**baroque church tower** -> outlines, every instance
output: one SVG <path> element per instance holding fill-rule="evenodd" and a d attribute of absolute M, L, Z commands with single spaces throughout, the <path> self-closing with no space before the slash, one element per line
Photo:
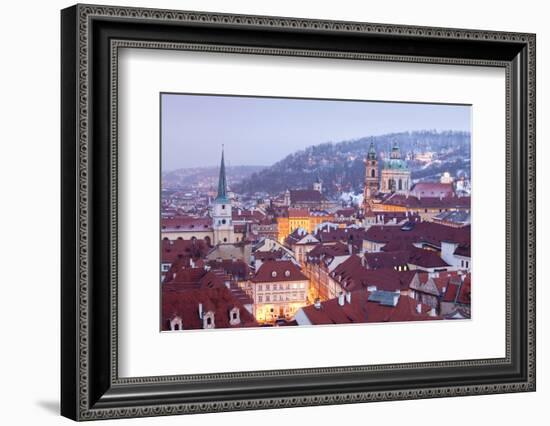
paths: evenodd
<path fill-rule="evenodd" d="M 212 210 L 213 229 L 214 245 L 235 242 L 234 227 L 232 221 L 232 209 L 231 202 L 228 197 L 226 176 L 224 160 L 224 152 L 222 147 L 222 155 L 219 176 L 217 196 L 213 203 Z"/>
<path fill-rule="evenodd" d="M 367 156 L 364 162 L 365 164 L 365 177 L 364 186 L 363 211 L 366 212 L 370 209 L 370 202 L 374 196 L 378 193 L 379 189 L 379 175 L 377 154 L 373 143 L 371 142 Z"/>

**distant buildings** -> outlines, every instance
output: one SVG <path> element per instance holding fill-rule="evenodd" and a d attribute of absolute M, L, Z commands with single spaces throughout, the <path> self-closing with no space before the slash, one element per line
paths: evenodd
<path fill-rule="evenodd" d="M 407 165 L 406 161 L 402 159 L 399 147 L 395 142 L 390 153 L 390 158 L 384 163 L 381 174 L 381 181 L 379 190 L 383 193 L 407 193 L 411 186 L 411 172 Z"/>
<path fill-rule="evenodd" d="M 463 178 L 455 184 L 448 171 L 443 174 L 439 182 L 419 182 L 414 185 L 412 184 L 411 173 L 406 161 L 402 158 L 398 144 L 394 143 L 388 160 L 384 163 L 378 180 L 378 157 L 373 145 L 370 146 L 365 163 L 365 175 L 364 196 L 362 209 L 367 219 L 378 212 L 406 212 L 419 215 L 424 220 L 431 220 L 437 215 L 444 212 L 457 211 L 469 212 L 470 206 L 469 188 L 467 188 Z"/>

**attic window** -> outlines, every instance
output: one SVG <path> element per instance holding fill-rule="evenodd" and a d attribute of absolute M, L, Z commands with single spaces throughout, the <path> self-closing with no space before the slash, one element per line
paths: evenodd
<path fill-rule="evenodd" d="M 277 277 L 277 272 L 276 271 L 272 271 L 272 274 L 271 274 L 273 278 Z"/>

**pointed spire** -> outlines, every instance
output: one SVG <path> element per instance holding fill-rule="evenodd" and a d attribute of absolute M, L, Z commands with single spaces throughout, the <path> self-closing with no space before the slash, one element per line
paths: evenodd
<path fill-rule="evenodd" d="M 368 152 L 368 159 L 371 160 L 376 160 L 376 150 L 373 142 L 371 141 Z"/>
<path fill-rule="evenodd" d="M 219 176 L 218 189 L 216 200 L 221 201 L 227 201 L 227 186 L 225 169 L 224 156 L 224 147 L 222 144 L 222 152 L 220 168 Z"/>

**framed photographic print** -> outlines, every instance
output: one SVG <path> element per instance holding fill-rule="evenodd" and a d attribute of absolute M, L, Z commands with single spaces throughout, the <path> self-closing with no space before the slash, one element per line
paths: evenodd
<path fill-rule="evenodd" d="M 61 12 L 62 40 L 62 415 L 77 420 L 147 416 L 528 391 L 535 391 L 535 36 L 531 34 L 84 5 L 76 5 Z"/>

